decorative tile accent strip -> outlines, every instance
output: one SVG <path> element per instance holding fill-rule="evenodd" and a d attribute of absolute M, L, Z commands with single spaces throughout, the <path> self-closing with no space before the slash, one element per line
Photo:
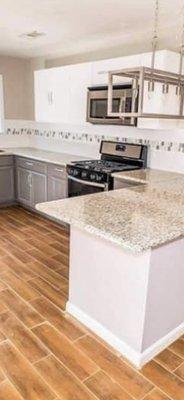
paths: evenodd
<path fill-rule="evenodd" d="M 129 137 L 117 136 L 116 137 L 108 135 L 93 134 L 85 133 L 79 133 L 57 130 L 44 130 L 25 128 L 16 129 L 14 128 L 7 128 L 7 129 L 5 134 L 10 135 L 22 135 L 42 137 L 48 139 L 55 139 L 67 142 L 73 142 L 78 143 L 89 144 L 93 145 L 101 142 L 101 140 L 107 140 L 127 142 L 144 144 L 150 146 L 152 150 L 164 151 L 173 152 L 180 152 L 184 153 L 184 142 L 180 143 L 167 141 L 162 141 L 146 139 Z"/>

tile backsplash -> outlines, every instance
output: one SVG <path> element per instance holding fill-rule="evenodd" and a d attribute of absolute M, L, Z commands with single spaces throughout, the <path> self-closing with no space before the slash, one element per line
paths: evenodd
<path fill-rule="evenodd" d="M 133 128 L 134 127 L 103 126 L 97 125 L 77 126 L 71 125 L 38 123 L 34 121 L 6 120 L 4 133 L 0 134 L 0 147 L 20 147 L 25 146 L 41 148 L 47 150 L 67 153 L 89 157 L 97 158 L 99 155 L 99 148 L 101 140 L 107 140 L 120 141 L 145 144 L 149 146 L 149 161 L 148 165 L 152 168 L 175 171 L 184 173 L 184 130 L 180 129 L 157 130 Z"/>
<path fill-rule="evenodd" d="M 37 137 L 45 139 L 52 139 L 59 140 L 62 142 L 66 142 L 81 143 L 91 145 L 97 144 L 101 142 L 101 140 L 115 140 L 117 141 L 137 143 L 148 145 L 152 149 L 162 151 L 176 152 L 180 152 L 184 153 L 184 141 L 178 143 L 174 141 L 161 140 L 143 139 L 144 138 L 125 137 L 120 135 L 116 136 L 110 136 L 108 133 L 107 135 L 101 134 L 79 133 L 60 130 L 42 129 L 19 128 L 7 127 L 5 133 L 6 135 L 11 136 L 20 136 Z"/>

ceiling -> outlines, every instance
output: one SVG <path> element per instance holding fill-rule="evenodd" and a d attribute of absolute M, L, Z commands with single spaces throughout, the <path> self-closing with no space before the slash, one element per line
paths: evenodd
<path fill-rule="evenodd" d="M 122 55 L 151 50 L 151 39 L 153 27 L 154 4 L 154 0 L 35 0 L 0 0 L 0 54 L 23 57 L 44 57 L 48 58 L 65 57 L 73 55 L 106 50 L 109 48 L 117 48 L 122 49 Z M 177 50 L 181 41 L 182 13 L 183 0 L 160 0 L 159 49 L 165 49 Z M 46 35 L 31 39 L 21 35 L 35 30 L 46 33 Z"/>

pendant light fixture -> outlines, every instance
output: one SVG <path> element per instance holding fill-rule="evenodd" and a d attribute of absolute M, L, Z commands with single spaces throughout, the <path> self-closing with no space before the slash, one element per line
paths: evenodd
<path fill-rule="evenodd" d="M 139 118 L 176 119 L 184 119 L 183 111 L 184 99 L 184 76 L 182 73 L 184 50 L 184 19 L 183 17 L 182 34 L 182 41 L 180 49 L 180 55 L 179 74 L 157 69 L 155 67 L 155 59 L 158 43 L 159 6 L 159 0 L 155 0 L 154 20 L 152 42 L 152 50 L 151 67 L 141 66 L 133 68 L 129 68 L 108 72 L 108 116 L 113 117 L 126 118 L 124 117 L 135 118 Z M 178 97 L 178 111 L 176 114 L 164 113 L 144 112 L 145 90 L 149 92 L 155 92 L 158 96 L 158 102 L 160 95 L 167 94 L 173 96 L 173 90 L 170 94 L 169 91 L 170 86 L 175 86 L 175 92 Z M 124 109 L 120 109 L 119 112 L 113 112 L 112 108 L 113 98 L 113 79 L 118 76 L 130 80 L 132 85 L 132 107 L 131 112 L 128 112 Z M 162 88 L 161 93 L 159 91 L 155 84 L 161 84 Z M 125 104 L 125 102 L 120 102 L 120 104 Z"/>

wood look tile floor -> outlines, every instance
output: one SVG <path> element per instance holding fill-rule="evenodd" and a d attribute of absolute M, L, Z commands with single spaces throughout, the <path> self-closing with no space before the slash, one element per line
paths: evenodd
<path fill-rule="evenodd" d="M 0 361 L 0 400 L 144 400 L 184 400 L 184 336 L 179 339 L 150 362 L 140 371 L 135 370 L 128 362 L 99 339 L 65 313 L 65 309 L 68 293 L 69 250 L 69 233 L 66 228 L 27 211 L 19 207 L 12 207 L 0 210 Z"/>

